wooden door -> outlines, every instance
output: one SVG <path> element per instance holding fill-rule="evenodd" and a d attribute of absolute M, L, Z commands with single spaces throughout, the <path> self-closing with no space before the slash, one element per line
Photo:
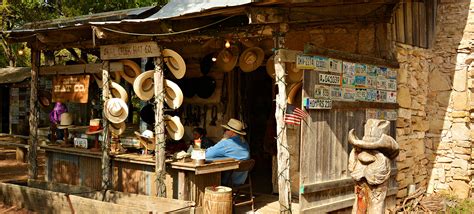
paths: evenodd
<path fill-rule="evenodd" d="M 310 115 L 301 126 L 300 172 L 300 183 L 299 196 L 300 209 L 302 213 L 322 213 L 342 210 L 346 211 L 350 210 L 354 200 L 354 184 L 347 167 L 349 153 L 352 148 L 348 141 L 348 133 L 351 129 L 355 129 L 358 137 L 362 139 L 363 135 L 364 125 L 366 121 L 366 108 L 384 108 L 395 106 L 381 103 L 355 102 L 333 102 L 333 108 L 328 110 L 307 110 Z M 307 98 L 312 92 L 317 75 L 317 71 L 305 71 L 302 96 Z M 396 185 L 395 180 L 395 174 L 393 172 L 390 180 L 389 199 L 390 203 L 387 207 L 392 206 L 395 202 Z M 395 122 L 391 122 L 391 135 L 394 136 L 395 132 Z"/>

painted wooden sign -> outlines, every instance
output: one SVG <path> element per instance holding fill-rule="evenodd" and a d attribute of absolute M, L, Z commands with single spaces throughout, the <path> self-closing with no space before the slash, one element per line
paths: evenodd
<path fill-rule="evenodd" d="M 160 53 L 160 49 L 156 42 L 144 42 L 142 43 L 131 43 L 115 45 L 106 45 L 100 47 L 100 56 L 102 60 L 124 59 L 131 58 L 157 57 Z"/>
<path fill-rule="evenodd" d="M 331 109 L 332 107 L 332 100 L 326 99 L 319 99 L 305 98 L 304 105 L 307 109 Z"/>
<path fill-rule="evenodd" d="M 88 92 L 90 75 L 70 75 L 68 76 L 63 76 L 55 77 L 53 80 L 52 96 L 52 100 L 56 102 L 68 102 L 83 103 L 87 103 L 88 99 Z"/>
<path fill-rule="evenodd" d="M 320 73 L 319 76 L 319 83 L 322 84 L 339 85 L 341 85 L 341 76 L 337 75 L 326 74 Z"/>

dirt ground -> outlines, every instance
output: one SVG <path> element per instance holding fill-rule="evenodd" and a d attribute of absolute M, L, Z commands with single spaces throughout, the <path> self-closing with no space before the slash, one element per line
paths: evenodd
<path fill-rule="evenodd" d="M 16 149 L 12 147 L 0 147 L 0 182 L 17 183 L 22 183 L 27 181 L 28 175 L 27 177 L 28 171 L 27 164 L 16 160 Z M 0 202 L 0 213 L 19 214 L 36 213 L 26 209 L 18 208 L 20 207 L 10 206 L 6 205 Z M 39 179 L 44 179 L 44 173 L 45 159 L 44 152 L 38 150 Z"/>

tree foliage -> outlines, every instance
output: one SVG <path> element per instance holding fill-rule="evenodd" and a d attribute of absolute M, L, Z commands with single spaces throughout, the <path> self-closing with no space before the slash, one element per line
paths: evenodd
<path fill-rule="evenodd" d="M 60 18 L 64 18 L 90 14 L 141 7 L 150 6 L 161 6 L 167 3 L 167 0 L 72 0 L 3 0 L 0 7 L 2 28 L 2 31 L 10 30 L 21 26 L 26 23 Z M 25 51 L 26 55 L 18 56 L 18 50 L 23 48 L 25 44 L 7 44 L 5 38 L 9 35 L 1 34 L 0 43 L 2 47 L 0 50 L 0 67 L 13 66 L 28 66 L 29 58 L 29 51 Z"/>

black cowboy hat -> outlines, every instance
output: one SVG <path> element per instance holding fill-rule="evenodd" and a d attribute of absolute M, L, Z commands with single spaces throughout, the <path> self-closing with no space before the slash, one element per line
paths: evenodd
<path fill-rule="evenodd" d="M 183 96 L 187 98 L 191 98 L 196 94 L 195 87 L 195 82 L 194 84 L 195 78 L 182 78 L 184 79 L 176 80 L 176 84 L 179 86 L 183 93 Z"/>
<path fill-rule="evenodd" d="M 212 59 L 216 55 L 214 52 L 206 55 L 201 59 L 200 66 L 200 70 L 203 75 L 207 75 L 211 70 L 215 63 Z"/>
<path fill-rule="evenodd" d="M 208 76 L 204 76 L 197 78 L 197 82 L 196 80 L 197 86 L 197 92 L 196 92 L 199 97 L 205 99 L 211 97 L 215 90 L 216 86 L 216 82 L 212 77 Z"/>
<path fill-rule="evenodd" d="M 155 123 L 155 113 L 154 109 L 153 104 L 148 104 L 141 108 L 140 113 L 139 113 L 142 120 L 146 123 L 152 125 Z"/>

